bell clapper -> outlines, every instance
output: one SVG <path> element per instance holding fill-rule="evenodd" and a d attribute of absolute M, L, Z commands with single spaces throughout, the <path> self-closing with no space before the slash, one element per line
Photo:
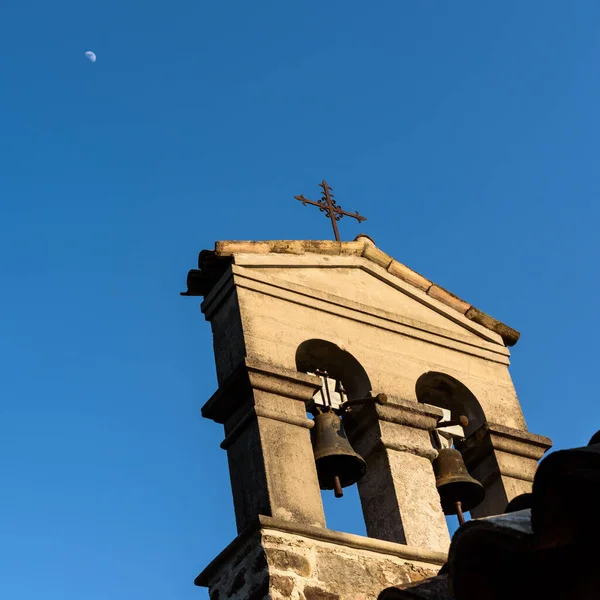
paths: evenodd
<path fill-rule="evenodd" d="M 456 508 L 456 512 L 459 523 L 460 526 L 464 525 L 465 521 L 464 515 L 462 509 L 462 502 L 457 500 L 455 504 Z"/>
<path fill-rule="evenodd" d="M 340 498 L 343 497 L 343 491 L 339 477 L 339 476 L 335 475 L 334 478 L 334 494 L 336 498 Z"/>

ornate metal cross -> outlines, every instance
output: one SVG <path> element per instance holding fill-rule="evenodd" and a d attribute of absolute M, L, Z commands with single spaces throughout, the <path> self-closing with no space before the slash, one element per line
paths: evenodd
<path fill-rule="evenodd" d="M 355 213 L 349 213 L 343 210 L 336 202 L 333 198 L 332 189 L 324 179 L 319 185 L 323 190 L 322 198 L 317 202 L 307 199 L 302 195 L 293 197 L 302 202 L 303 206 L 309 204 L 319 207 L 320 211 L 325 213 L 325 216 L 331 219 L 336 241 L 340 241 L 339 233 L 337 223 L 343 216 L 348 216 L 356 219 L 360 222 L 367 220 L 364 216 L 359 215 L 358 211 Z"/>

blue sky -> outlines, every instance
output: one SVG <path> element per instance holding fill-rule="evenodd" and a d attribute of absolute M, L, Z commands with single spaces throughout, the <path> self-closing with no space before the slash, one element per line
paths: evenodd
<path fill-rule="evenodd" d="M 203 0 L 87 2 L 26 0 L 7 3 L 0 14 L 0 279 L 2 283 L 0 333 L 0 452 L 3 468 L 0 501 L 0 596 L 14 600 L 196 599 L 208 596 L 192 584 L 193 578 L 235 535 L 225 453 L 219 449 L 222 428 L 200 418 L 199 409 L 216 387 L 210 331 L 193 300 L 178 297 L 198 253 L 220 239 L 329 239 L 330 228 L 324 217 L 292 200 L 295 194 L 318 197 L 317 182 L 327 178 L 344 208 L 367 215 L 367 223 L 340 222 L 344 240 L 368 232 L 383 250 L 523 333 L 513 352 L 511 370 L 531 431 L 553 437 L 556 448 L 585 444 L 600 425 L 597 373 L 600 156 L 600 3 L 593 1 L 556 2 L 400 1 L 208 2 Z M 340 505 L 326 505 L 332 528 L 360 531 L 353 493 Z M 98 54 L 94 65 L 83 56 L 87 49 Z"/>

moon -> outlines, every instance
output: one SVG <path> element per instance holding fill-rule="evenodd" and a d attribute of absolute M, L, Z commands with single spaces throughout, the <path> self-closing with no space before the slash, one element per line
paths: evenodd
<path fill-rule="evenodd" d="M 95 63 L 96 61 L 96 55 L 94 52 L 90 51 L 86 51 L 85 53 L 85 57 L 86 56 L 90 62 Z"/>

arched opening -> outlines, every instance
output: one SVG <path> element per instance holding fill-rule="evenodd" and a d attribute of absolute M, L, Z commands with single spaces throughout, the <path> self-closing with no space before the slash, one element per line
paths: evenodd
<path fill-rule="evenodd" d="M 321 339 L 310 339 L 300 344 L 296 352 L 296 367 L 298 371 L 305 372 L 326 371 L 330 378 L 341 382 L 349 399 L 353 399 L 367 397 L 371 391 L 371 383 L 365 370 L 355 357 L 335 344 Z"/>
<path fill-rule="evenodd" d="M 315 402 L 320 403 L 325 399 L 329 399 L 330 405 L 336 410 L 344 399 L 357 399 L 369 396 L 372 388 L 366 371 L 355 357 L 332 342 L 320 339 L 311 339 L 301 343 L 296 352 L 296 366 L 298 371 L 320 375 L 324 385 L 315 395 Z M 343 489 L 344 494 L 342 498 L 335 498 L 332 491 L 322 491 L 321 494 L 328 528 L 334 530 L 366 536 L 366 528 L 357 486 L 352 485 Z"/>
<path fill-rule="evenodd" d="M 452 420 L 464 415 L 469 419 L 469 424 L 465 429 L 465 437 L 469 436 L 486 422 L 485 415 L 477 399 L 467 387 L 458 380 L 451 376 L 443 373 L 431 371 L 422 375 L 416 382 L 416 394 L 418 401 L 445 409 L 450 411 Z"/>
<path fill-rule="evenodd" d="M 476 397 L 467 387 L 454 377 L 443 373 L 433 371 L 423 374 L 416 382 L 416 394 L 418 401 L 441 408 L 448 412 L 444 420 L 455 420 L 464 415 L 468 418 L 468 425 L 463 428 L 459 426 L 447 429 L 445 438 L 432 433 L 432 442 L 436 448 L 451 447 L 461 451 L 461 441 L 467 438 L 484 425 L 486 421 L 484 412 Z M 451 536 L 458 527 L 457 517 L 447 515 L 446 520 Z M 457 432 L 460 437 L 453 437 Z M 468 511 L 465 516 L 470 519 Z"/>

